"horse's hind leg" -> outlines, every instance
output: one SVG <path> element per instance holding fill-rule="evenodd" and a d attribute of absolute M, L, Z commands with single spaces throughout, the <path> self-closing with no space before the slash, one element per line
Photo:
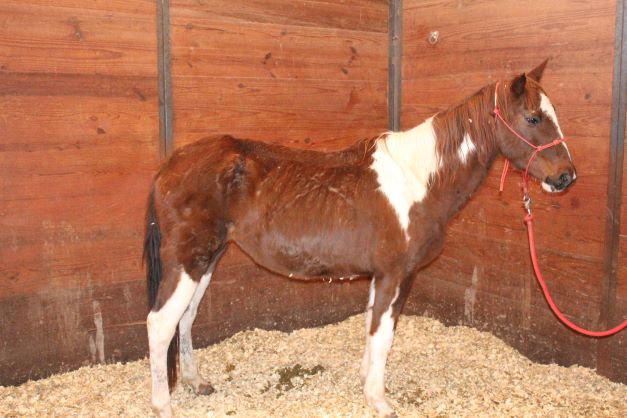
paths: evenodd
<path fill-rule="evenodd" d="M 181 318 L 190 303 L 198 285 L 188 274 L 180 269 L 177 279 L 175 271 L 163 278 L 163 285 L 170 281 L 177 281 L 173 292 L 159 308 L 150 312 L 147 318 L 147 323 L 150 354 L 150 363 L 152 379 L 152 405 L 158 417 L 165 418 L 172 416 L 168 381 L 167 360 L 168 348 Z M 161 286 L 161 291 L 166 286 Z"/>
<path fill-rule="evenodd" d="M 191 328 L 197 313 L 199 304 L 210 282 L 213 271 L 221 253 L 218 254 L 206 273 L 202 277 L 189 305 L 183 314 L 179 324 L 180 340 L 180 357 L 179 357 L 182 382 L 191 385 L 196 394 L 208 395 L 215 391 L 210 383 L 200 377 L 193 353 Z"/>

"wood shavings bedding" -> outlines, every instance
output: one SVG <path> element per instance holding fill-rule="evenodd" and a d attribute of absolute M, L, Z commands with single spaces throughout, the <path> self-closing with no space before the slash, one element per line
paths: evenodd
<path fill-rule="evenodd" d="M 491 334 L 463 326 L 447 327 L 429 318 L 402 315 L 387 368 L 387 391 L 390 402 L 401 417 L 627 417 L 627 386 L 612 382 L 585 368 L 535 364 Z M 364 315 L 357 315 L 337 324 L 287 333 L 258 330 L 241 332 L 220 343 L 195 352 L 202 375 L 209 378 L 217 392 L 209 396 L 195 396 L 189 388 L 179 385 L 173 394 L 173 407 L 177 417 L 369 417 L 373 414 L 365 405 L 358 373 L 364 342 Z M 0 387 L 0 417 L 142 417 L 151 416 L 149 362 L 145 359 L 136 362 L 88 367 L 42 380 L 28 382 L 18 387 Z"/>

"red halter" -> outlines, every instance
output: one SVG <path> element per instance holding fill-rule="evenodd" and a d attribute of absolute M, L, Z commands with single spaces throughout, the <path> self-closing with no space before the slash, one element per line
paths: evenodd
<path fill-rule="evenodd" d="M 531 156 L 524 171 L 522 176 L 523 182 L 523 188 L 525 199 L 528 199 L 528 185 L 529 177 L 528 172 L 532 162 L 540 151 L 557 145 L 566 141 L 566 138 L 557 138 L 549 143 L 541 145 L 535 145 L 520 134 L 504 119 L 498 107 L 498 102 L 497 98 L 498 94 L 498 90 L 500 82 L 497 82 L 495 88 L 494 112 L 495 121 L 498 119 L 517 137 L 525 143 L 534 149 L 534 151 Z M 510 163 L 508 159 L 506 159 L 501 177 L 499 191 L 503 192 L 504 183 Z"/>
<path fill-rule="evenodd" d="M 534 149 L 523 174 L 523 204 L 527 212 L 527 214 L 524 219 L 527 226 L 530 254 L 534 271 L 543 293 L 546 300 L 554 314 L 559 318 L 561 322 L 571 329 L 586 336 L 595 337 L 605 337 L 613 335 L 619 332 L 627 327 L 627 320 L 612 328 L 604 331 L 591 331 L 578 326 L 565 317 L 555 304 L 544 281 L 540 271 L 535 249 L 535 241 L 534 239 L 531 209 L 531 201 L 528 192 L 528 171 L 531 164 L 538 152 L 564 142 L 565 138 L 556 139 L 547 144 L 537 146 L 532 143 L 521 135 L 504 120 L 498 107 L 497 98 L 499 83 L 497 81 L 495 89 L 495 105 L 494 110 L 495 122 L 498 119 L 516 136 Z M 502 192 L 506 175 L 509 165 L 509 160 L 506 158 L 501 178 L 500 187 L 499 191 Z"/>

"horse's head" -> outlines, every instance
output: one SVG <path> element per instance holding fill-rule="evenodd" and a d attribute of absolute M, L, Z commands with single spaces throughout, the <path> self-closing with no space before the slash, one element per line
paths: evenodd
<path fill-rule="evenodd" d="M 542 188 L 548 192 L 559 192 L 566 189 L 577 177 L 566 143 L 559 141 L 564 139 L 554 107 L 539 83 L 547 61 L 545 61 L 529 73 L 521 75 L 508 82 L 497 84 L 495 96 L 495 112 L 500 114 L 496 121 L 497 143 L 502 154 L 511 161 L 516 168 L 527 171 L 528 175 L 542 182 Z"/>

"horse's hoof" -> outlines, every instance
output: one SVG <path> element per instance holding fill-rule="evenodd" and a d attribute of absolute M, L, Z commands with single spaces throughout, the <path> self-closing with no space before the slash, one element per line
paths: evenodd
<path fill-rule="evenodd" d="M 170 404 L 168 402 L 168 404 L 162 407 L 157 407 L 153 405 L 152 408 L 153 411 L 158 418 L 174 418 L 174 415 L 171 408 Z"/>
<path fill-rule="evenodd" d="M 204 384 L 199 384 L 196 393 L 200 395 L 209 395 L 215 392 L 215 389 L 211 384 L 208 383 Z"/>

